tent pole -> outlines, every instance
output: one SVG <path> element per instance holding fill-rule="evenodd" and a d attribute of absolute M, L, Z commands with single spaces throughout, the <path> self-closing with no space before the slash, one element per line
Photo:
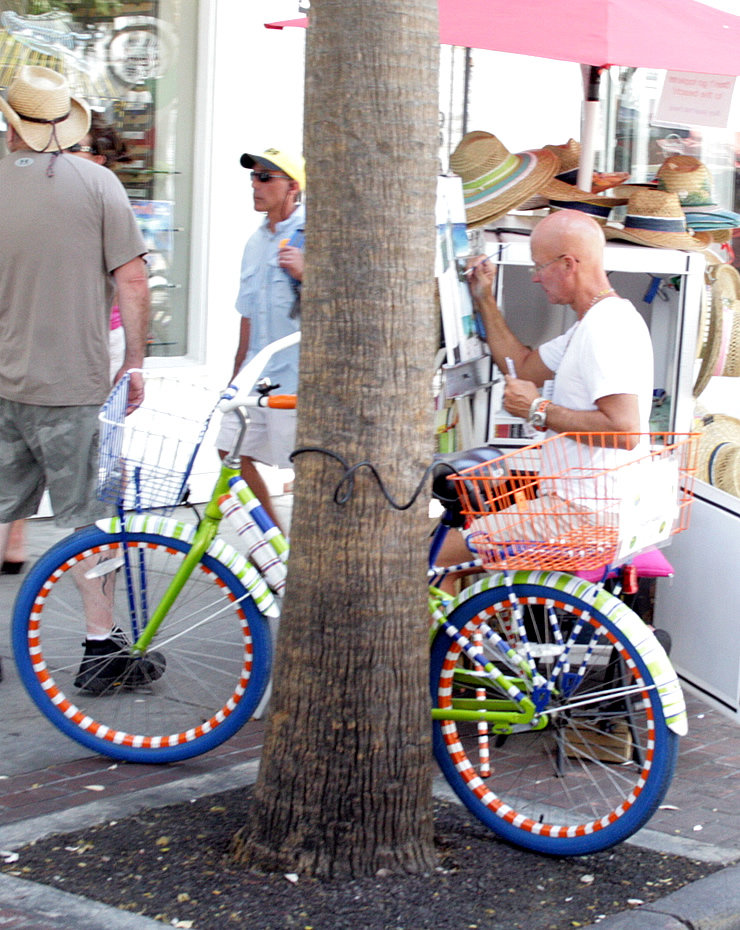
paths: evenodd
<path fill-rule="evenodd" d="M 581 142 L 581 151 L 577 181 L 578 188 L 588 191 L 592 189 L 596 136 L 598 128 L 599 110 L 600 84 L 602 69 L 592 65 L 589 70 L 589 75 L 584 104 L 584 117 Z"/>
<path fill-rule="evenodd" d="M 462 135 L 467 134 L 470 84 L 471 76 L 471 49 L 466 46 L 464 61 L 464 86 L 463 103 L 462 126 Z"/>

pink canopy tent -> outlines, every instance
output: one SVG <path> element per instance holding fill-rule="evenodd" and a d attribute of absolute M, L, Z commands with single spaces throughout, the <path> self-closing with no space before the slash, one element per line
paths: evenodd
<path fill-rule="evenodd" d="M 598 81 L 600 70 L 615 65 L 708 73 L 734 76 L 740 74 L 740 16 L 723 12 L 693 0 L 517 0 L 439 0 L 440 41 L 444 44 L 508 52 L 575 62 L 592 66 L 590 83 L 586 96 L 579 186 L 589 189 L 593 165 L 593 150 L 598 104 Z M 307 18 L 266 24 L 268 29 L 307 25 Z"/>

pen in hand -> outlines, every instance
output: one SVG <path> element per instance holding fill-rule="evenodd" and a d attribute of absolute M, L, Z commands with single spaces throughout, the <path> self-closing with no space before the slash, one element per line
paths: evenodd
<path fill-rule="evenodd" d="M 508 371 L 508 374 L 512 377 L 516 378 L 517 376 L 516 369 L 513 361 L 510 357 L 506 357 L 505 359 Z"/>

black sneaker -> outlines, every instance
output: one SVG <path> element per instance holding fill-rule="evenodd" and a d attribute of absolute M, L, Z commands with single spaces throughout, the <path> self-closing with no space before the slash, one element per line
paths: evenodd
<path fill-rule="evenodd" d="M 81 664 L 74 681 L 74 686 L 80 690 L 95 695 L 101 695 L 114 688 L 132 690 L 148 685 L 162 676 L 166 666 L 164 654 L 154 651 L 143 657 L 133 656 L 130 652 L 130 644 L 120 629 L 114 629 L 106 640 L 87 640 L 83 643 L 85 650 Z"/>

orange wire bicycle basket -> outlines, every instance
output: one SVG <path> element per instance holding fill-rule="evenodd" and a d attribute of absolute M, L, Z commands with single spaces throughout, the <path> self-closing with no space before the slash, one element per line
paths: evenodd
<path fill-rule="evenodd" d="M 625 561 L 636 553 L 660 543 L 688 527 L 696 466 L 697 433 L 574 433 L 557 434 L 452 475 L 470 532 L 469 541 L 487 568 L 555 570 L 573 572 Z"/>

